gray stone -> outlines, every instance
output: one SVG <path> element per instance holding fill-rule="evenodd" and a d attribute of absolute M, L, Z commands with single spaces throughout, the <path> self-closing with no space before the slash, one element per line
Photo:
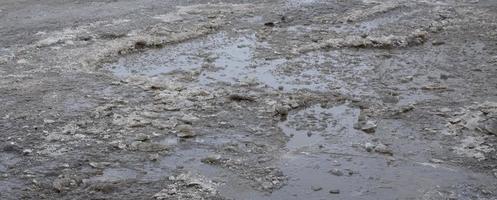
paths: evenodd
<path fill-rule="evenodd" d="M 329 193 L 332 194 L 339 194 L 340 192 L 340 190 L 338 189 L 333 189 L 329 190 Z"/>

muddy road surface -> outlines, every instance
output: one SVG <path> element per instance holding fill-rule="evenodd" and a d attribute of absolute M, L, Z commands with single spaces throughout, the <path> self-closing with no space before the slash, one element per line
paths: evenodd
<path fill-rule="evenodd" d="M 119 0 L 94 1 L 69 0 L 2 0 L 0 6 L 0 199 L 173 199 L 236 199 L 247 200 L 282 199 L 323 199 L 434 200 L 497 199 L 497 2 L 492 0 L 304 0 L 227 1 Z"/>

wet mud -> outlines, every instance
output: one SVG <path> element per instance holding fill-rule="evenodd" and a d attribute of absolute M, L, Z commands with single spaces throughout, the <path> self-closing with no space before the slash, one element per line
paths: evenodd
<path fill-rule="evenodd" d="M 496 199 L 497 177 L 497 40 L 497 4 L 492 1 L 440 0 L 412 1 L 345 1 L 295 0 L 242 2 L 204 1 L 167 2 L 150 0 L 145 1 L 61 2 L 51 0 L 46 6 L 30 1 L 8 1 L 0 3 L 1 32 L 0 45 L 0 199 L 421 199 Z M 73 9 L 73 15 L 66 14 L 65 9 Z"/>

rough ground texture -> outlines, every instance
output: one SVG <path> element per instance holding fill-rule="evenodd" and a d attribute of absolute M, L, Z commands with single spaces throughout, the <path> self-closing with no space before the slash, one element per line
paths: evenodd
<path fill-rule="evenodd" d="M 1 0 L 0 6 L 0 199 L 316 199 L 497 199 L 497 2 L 492 0 L 294 0 L 237 1 L 109 0 L 104 1 L 60 0 Z"/>

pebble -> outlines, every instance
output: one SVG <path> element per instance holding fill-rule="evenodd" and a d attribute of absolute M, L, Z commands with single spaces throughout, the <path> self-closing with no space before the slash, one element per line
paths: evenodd
<path fill-rule="evenodd" d="M 384 154 L 393 155 L 393 153 L 391 149 L 389 149 L 386 145 L 379 143 L 381 144 L 376 145 L 375 149 L 374 147 L 375 152 L 381 153 Z"/>
<path fill-rule="evenodd" d="M 336 176 L 343 176 L 344 175 L 343 172 L 338 169 L 333 169 L 328 172 Z"/>
<path fill-rule="evenodd" d="M 438 164 L 445 162 L 443 160 L 435 159 L 430 159 L 430 162 Z"/>
<path fill-rule="evenodd" d="M 318 186 L 311 186 L 311 189 L 314 191 L 318 191 L 322 190 L 322 187 Z"/>
<path fill-rule="evenodd" d="M 333 189 L 329 190 L 329 193 L 332 194 L 339 194 L 340 192 L 340 190 L 336 189 Z"/>
<path fill-rule="evenodd" d="M 201 159 L 201 162 L 209 164 L 219 164 L 221 161 L 221 157 L 222 159 L 221 155 L 215 154 L 214 155 L 210 155 L 205 158 Z"/>
<path fill-rule="evenodd" d="M 151 161 L 157 161 L 159 158 L 159 154 L 155 153 L 156 154 L 151 154 L 149 157 Z"/>
<path fill-rule="evenodd" d="M 368 142 L 367 144 L 366 142 L 364 146 L 367 152 L 372 152 L 370 151 L 374 150 L 375 146 L 374 144 Z"/>
<path fill-rule="evenodd" d="M 273 184 L 270 182 L 263 182 L 261 185 L 263 189 L 268 190 L 273 188 Z"/>
<path fill-rule="evenodd" d="M 197 136 L 193 130 L 192 126 L 185 124 L 183 124 L 181 125 L 176 126 L 176 130 L 179 132 L 176 135 L 181 138 L 189 138 Z"/>
<path fill-rule="evenodd" d="M 361 128 L 361 130 L 367 133 L 374 133 L 376 131 L 376 127 L 377 127 L 376 123 L 372 121 L 367 121 Z"/>
<path fill-rule="evenodd" d="M 22 151 L 23 155 L 28 155 L 32 153 L 32 150 L 30 149 L 25 149 Z"/>
<path fill-rule="evenodd" d="M 497 135 L 497 119 L 490 119 L 486 121 L 484 127 L 487 132 L 491 134 Z"/>
<path fill-rule="evenodd" d="M 139 133 L 138 135 L 137 133 L 135 140 L 138 141 L 146 141 L 150 140 L 150 136 L 147 135 L 143 133 Z"/>

